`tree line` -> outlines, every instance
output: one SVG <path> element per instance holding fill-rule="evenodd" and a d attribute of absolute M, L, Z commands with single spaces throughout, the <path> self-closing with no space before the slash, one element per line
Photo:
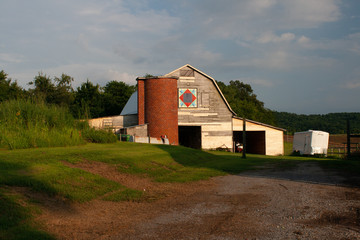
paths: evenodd
<path fill-rule="evenodd" d="M 95 118 L 99 117 L 119 115 L 132 93 L 136 91 L 136 86 L 127 84 L 121 81 L 110 81 L 103 87 L 93 83 L 88 80 L 75 89 L 71 86 L 74 80 L 71 76 L 64 74 L 58 77 L 51 78 L 45 74 L 41 73 L 34 77 L 33 81 L 29 82 L 30 87 L 27 91 L 21 87 L 14 81 L 2 70 L 0 73 L 0 103 L 10 99 L 28 98 L 43 101 L 47 103 L 67 107 L 75 118 Z M 307 115 L 273 111 L 264 107 L 264 103 L 258 99 L 251 86 L 238 80 L 232 80 L 227 84 L 217 81 L 219 87 L 233 110 L 238 116 L 283 128 L 290 133 L 312 129 L 326 131 L 332 134 L 341 134 L 346 132 L 346 120 L 351 119 L 351 131 L 355 133 L 360 133 L 360 113 L 333 113 L 322 115 Z"/>
<path fill-rule="evenodd" d="M 61 76 L 52 78 L 41 72 L 29 83 L 30 87 L 27 91 L 21 87 L 14 81 L 2 70 L 0 73 L 0 102 L 15 98 L 24 98 L 39 99 L 49 104 L 53 104 L 61 106 L 68 107 L 73 116 L 77 118 L 93 118 L 106 116 L 119 115 L 129 98 L 136 89 L 136 86 L 127 84 L 121 81 L 110 81 L 103 87 L 94 84 L 88 80 L 75 89 L 71 86 L 74 80 L 70 75 L 62 74 Z M 232 81 L 227 85 L 220 81 L 217 82 L 221 90 L 232 108 L 238 115 L 238 116 L 270 124 L 274 124 L 275 120 L 272 114 L 272 111 L 265 108 L 264 103 L 258 100 L 250 85 L 237 81 Z"/>
<path fill-rule="evenodd" d="M 251 85 L 242 82 L 238 80 L 231 80 L 228 85 L 220 81 L 216 81 L 218 85 L 232 109 L 238 116 L 260 122 L 265 123 L 272 125 L 276 125 L 276 119 L 275 119 L 272 111 L 264 107 L 264 103 L 257 99 L 257 95 L 253 91 Z"/>
<path fill-rule="evenodd" d="M 119 115 L 126 103 L 128 99 L 136 89 L 136 86 L 127 84 L 121 81 L 109 81 L 104 87 L 100 87 L 98 84 L 94 84 L 88 80 L 75 89 L 71 86 L 74 80 L 70 75 L 62 74 L 61 76 L 52 78 L 46 74 L 40 73 L 34 77 L 33 81 L 29 82 L 30 88 L 27 90 L 18 85 L 17 82 L 8 77 L 8 75 L 3 69 L 0 73 L 0 103 L 7 100 L 16 99 L 31 99 L 37 101 L 43 101 L 48 104 L 53 104 L 68 108 L 75 118 L 94 118 L 108 116 Z"/>
<path fill-rule="evenodd" d="M 291 113 L 283 112 L 278 112 L 274 111 L 273 114 L 276 121 L 278 127 L 284 128 L 291 134 L 295 132 L 311 130 L 319 130 L 328 132 L 331 134 L 342 134 L 346 133 L 347 125 L 347 120 L 351 121 L 350 122 L 350 129 L 351 133 L 360 133 L 360 113 L 340 113 L 318 114 L 307 115 Z"/>

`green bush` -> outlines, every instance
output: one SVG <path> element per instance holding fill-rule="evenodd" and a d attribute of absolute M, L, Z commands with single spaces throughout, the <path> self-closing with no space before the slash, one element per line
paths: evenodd
<path fill-rule="evenodd" d="M 82 131 L 83 137 L 86 141 L 96 143 L 112 143 L 117 141 L 117 136 L 110 131 L 102 130 L 97 130 L 93 128 L 87 128 Z"/>

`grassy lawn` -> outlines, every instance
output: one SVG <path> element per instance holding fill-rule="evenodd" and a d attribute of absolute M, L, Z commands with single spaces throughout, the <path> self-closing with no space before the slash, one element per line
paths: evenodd
<path fill-rule="evenodd" d="M 293 151 L 293 143 L 288 142 L 284 142 L 284 155 L 291 155 Z"/>
<path fill-rule="evenodd" d="M 32 221 L 33 215 L 38 214 L 33 209 L 30 199 L 14 194 L 12 187 L 25 187 L 31 191 L 43 193 L 51 197 L 57 197 L 66 201 L 86 202 L 97 198 L 107 201 L 128 201 L 141 199 L 143 192 L 125 187 L 118 183 L 83 170 L 66 166 L 63 162 L 75 163 L 83 161 L 95 161 L 113 165 L 121 172 L 150 178 L 154 181 L 165 182 L 186 182 L 206 179 L 210 177 L 246 171 L 267 164 L 281 168 L 294 166 L 300 161 L 317 161 L 321 166 L 355 174 L 360 174 L 360 161 L 349 161 L 329 159 L 282 156 L 273 157 L 257 155 L 248 155 L 247 159 L 242 159 L 240 154 L 210 151 L 201 151 L 187 148 L 162 145 L 136 144 L 131 143 L 115 143 L 111 144 L 89 144 L 73 147 L 44 148 L 15 150 L 0 150 L 0 239 L 28 239 L 28 235 L 32 239 L 53 239 L 49 235 L 37 229 L 41 229 Z"/>

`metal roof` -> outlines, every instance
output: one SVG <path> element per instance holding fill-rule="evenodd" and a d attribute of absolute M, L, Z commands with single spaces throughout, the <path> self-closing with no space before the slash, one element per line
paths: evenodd
<path fill-rule="evenodd" d="M 121 115 L 129 115 L 138 114 L 137 103 L 137 91 L 131 95 L 131 96 L 125 106 L 120 114 Z"/>
<path fill-rule="evenodd" d="M 245 118 L 245 120 L 245 121 L 253 123 L 259 125 L 271 128 L 282 131 L 286 132 L 288 130 L 281 128 L 277 127 L 267 124 L 263 123 L 248 119 Z M 244 120 L 244 118 L 239 117 L 237 116 L 233 116 L 233 118 L 241 120 Z"/>

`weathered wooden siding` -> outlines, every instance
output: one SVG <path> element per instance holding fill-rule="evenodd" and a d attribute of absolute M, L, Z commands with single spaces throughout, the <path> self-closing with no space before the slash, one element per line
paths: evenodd
<path fill-rule="evenodd" d="M 185 66 L 185 67 L 176 71 L 171 73 L 171 76 L 175 76 L 178 77 L 178 88 L 182 88 L 197 89 L 197 108 L 178 108 L 178 126 L 201 126 L 202 132 L 202 149 L 215 149 L 219 147 L 226 147 L 232 149 L 232 114 L 219 93 L 212 80 L 189 67 Z"/>
<path fill-rule="evenodd" d="M 115 131 L 123 127 L 124 125 L 124 116 L 120 116 L 112 116 L 99 118 L 91 119 L 88 120 L 89 126 L 95 128 L 100 129 L 104 129 L 109 128 L 114 130 Z"/>
<path fill-rule="evenodd" d="M 143 125 L 138 125 L 129 127 L 125 127 L 124 129 L 124 133 L 130 135 L 134 135 L 140 137 L 148 137 L 148 124 L 141 124 Z"/>
<path fill-rule="evenodd" d="M 246 130 L 249 131 L 265 131 L 265 147 L 266 155 L 283 155 L 284 153 L 283 131 L 275 128 L 273 128 L 252 122 L 247 121 L 246 124 Z M 243 131 L 243 120 L 235 118 L 233 118 L 233 131 Z"/>
<path fill-rule="evenodd" d="M 132 126 L 137 125 L 137 114 L 132 114 L 134 115 L 126 115 L 122 116 L 122 115 L 115 116 L 111 116 L 99 118 L 89 119 L 88 121 L 90 126 L 95 128 L 100 129 L 112 128 L 117 130 L 124 127 Z"/>

